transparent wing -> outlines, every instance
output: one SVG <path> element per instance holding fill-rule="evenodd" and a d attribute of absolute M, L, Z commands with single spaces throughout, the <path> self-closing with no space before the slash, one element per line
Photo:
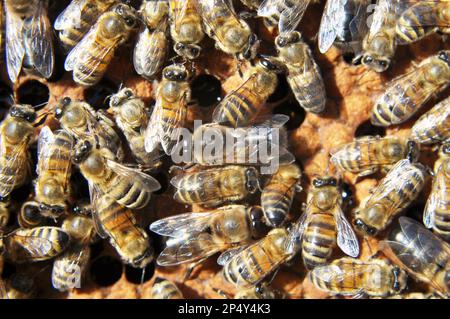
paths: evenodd
<path fill-rule="evenodd" d="M 344 253 L 354 258 L 356 258 L 359 254 L 359 243 L 355 233 L 351 225 L 347 220 L 340 207 L 336 204 L 334 215 L 337 227 L 337 244 Z"/>
<path fill-rule="evenodd" d="M 447 179 L 442 166 L 440 166 L 438 171 L 433 180 L 432 189 L 426 204 L 424 211 L 423 217 L 423 221 L 424 225 L 428 228 L 434 227 L 435 223 L 435 213 L 439 205 L 443 205 L 440 203 L 444 203 L 449 200 L 448 198 L 447 183 L 449 182 Z"/>
<path fill-rule="evenodd" d="M 186 0 L 184 1 L 169 1 L 169 4 L 172 16 L 172 22 L 178 33 L 180 30 L 180 26 L 181 28 L 185 15 L 186 17 L 187 10 L 191 4 L 189 3 L 194 0 Z"/>
<path fill-rule="evenodd" d="M 50 161 L 58 161 L 58 167 L 60 176 L 64 176 L 68 178 L 72 163 L 71 162 L 71 152 L 67 152 L 67 150 L 71 150 L 74 144 L 73 138 L 69 134 L 62 130 L 53 133 L 50 128 L 46 126 L 41 131 L 39 135 L 38 142 L 38 157 L 37 173 L 39 176 L 40 172 L 45 172 L 49 167 Z M 55 145 L 55 138 L 59 135 L 64 135 L 64 143 L 61 145 Z"/>
<path fill-rule="evenodd" d="M 410 7 L 403 11 L 405 15 L 407 14 L 416 18 L 412 19 L 402 19 L 398 20 L 399 25 L 403 21 L 407 21 L 407 24 L 403 23 L 402 26 L 408 28 L 412 29 L 416 27 L 435 27 L 446 28 L 450 27 L 450 21 L 448 17 L 443 19 L 436 19 L 436 12 L 445 12 L 450 6 L 450 2 L 447 0 L 428 0 L 426 1 L 414 0 L 412 1 L 407 1 Z"/>
<path fill-rule="evenodd" d="M 291 4 L 290 1 L 285 1 L 285 9 L 281 13 L 279 23 L 279 33 L 286 33 L 291 32 L 295 30 L 302 19 L 310 0 L 298 0 L 293 2 L 292 6 L 288 6 L 288 4 Z"/>
<path fill-rule="evenodd" d="M 410 1 L 398 0 L 379 0 L 376 5 L 372 16 L 372 21 L 370 25 L 369 33 L 369 37 L 376 35 L 383 28 L 386 26 L 391 27 L 394 25 L 400 15 L 407 7 L 411 5 Z"/>
<path fill-rule="evenodd" d="M 218 257 L 217 262 L 218 265 L 223 266 L 229 262 L 232 258 L 248 247 L 248 245 L 242 245 L 242 246 L 231 248 L 225 251 Z"/>
<path fill-rule="evenodd" d="M 18 15 L 14 14 L 8 10 L 8 5 L 5 6 L 6 12 L 6 61 L 8 74 L 11 81 L 15 83 L 17 78 L 20 73 L 22 66 L 23 59 L 25 55 L 24 36 L 23 32 L 24 30 L 24 22 Z"/>
<path fill-rule="evenodd" d="M 172 216 L 153 222 L 150 226 L 150 230 L 162 236 L 177 237 L 196 234 L 201 232 L 208 228 L 212 219 L 220 213 L 213 211 L 212 212 L 198 213 L 188 213 Z"/>
<path fill-rule="evenodd" d="M 348 0 L 327 0 L 327 2 L 323 13 L 318 36 L 319 49 L 321 53 L 327 52 L 334 42 L 336 38 L 339 31 L 338 28 L 338 23 L 345 19 L 345 6 Z"/>
<path fill-rule="evenodd" d="M 104 228 L 99 218 L 98 213 L 99 215 L 98 208 L 98 202 L 100 199 L 101 194 L 102 194 L 100 189 L 93 183 L 89 181 L 88 183 L 89 187 L 89 191 L 91 207 L 92 217 L 94 225 L 94 227 L 98 235 L 103 239 L 108 238 L 108 233 Z"/>
<path fill-rule="evenodd" d="M 264 0 L 260 5 L 257 11 L 258 16 L 265 17 L 269 17 L 273 15 L 278 13 L 278 6 L 285 0 Z"/>
<path fill-rule="evenodd" d="M 11 154 L 6 158 L 1 159 L 2 162 L 0 166 L 0 178 L 2 182 L 2 186 L 0 189 L 0 196 L 5 197 L 9 195 L 16 185 L 16 180 L 20 170 L 24 170 L 24 168 L 28 166 L 28 157 L 27 152 L 28 142 L 24 139 L 20 144 L 16 145 L 11 152 Z M 2 148 L 6 147 L 0 142 L 0 151 L 6 154 L 6 151 Z"/>
<path fill-rule="evenodd" d="M 161 56 L 160 51 L 163 50 L 167 50 L 167 43 L 165 33 L 157 30 L 151 31 L 147 28 L 144 28 L 139 34 L 137 40 L 134 50 L 133 55 L 133 62 L 136 72 L 140 75 L 142 75 L 150 78 L 154 76 L 159 72 L 163 65 L 163 61 L 158 61 L 159 57 Z M 162 41 L 166 42 L 164 45 L 160 45 Z"/>
<path fill-rule="evenodd" d="M 135 181 L 139 181 L 147 192 L 154 192 L 160 189 L 162 187 L 157 180 L 151 176 L 137 169 L 125 166 L 114 161 L 108 159 L 107 162 L 108 167 L 113 170 L 117 174 L 123 176 L 127 178 Z"/>
<path fill-rule="evenodd" d="M 48 126 L 46 126 L 42 128 L 38 137 L 38 145 L 37 152 L 38 164 L 36 170 L 37 174 L 40 175 L 39 174 L 43 169 L 43 164 L 40 164 L 47 160 L 50 157 L 48 156 L 51 149 L 51 147 L 50 146 L 54 144 L 55 138 L 54 134 Z"/>
<path fill-rule="evenodd" d="M 55 30 L 63 30 L 69 27 L 80 27 L 81 17 L 82 11 L 86 4 L 90 0 L 72 0 L 70 4 L 62 11 L 56 19 L 54 25 Z"/>
<path fill-rule="evenodd" d="M 345 279 L 345 272 L 339 267 L 336 265 L 330 264 L 328 265 L 320 266 L 316 267 L 311 271 L 310 276 L 317 278 L 326 283 L 340 283 L 344 281 Z"/>
<path fill-rule="evenodd" d="M 304 233 L 310 221 L 312 215 L 307 213 L 309 209 L 306 209 L 306 210 L 300 217 L 293 225 L 291 230 L 289 234 L 288 240 L 286 242 L 286 250 L 290 253 L 292 254 L 296 252 L 300 249 Z"/>

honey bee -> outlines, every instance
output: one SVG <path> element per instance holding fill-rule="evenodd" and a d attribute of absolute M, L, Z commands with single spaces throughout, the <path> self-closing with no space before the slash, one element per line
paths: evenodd
<path fill-rule="evenodd" d="M 40 202 L 40 207 L 43 214 L 50 211 L 50 217 L 57 217 L 64 213 L 66 207 L 66 203 L 70 195 L 70 180 L 72 164 L 71 157 L 73 142 L 72 136 L 64 130 L 59 130 L 54 134 L 48 126 L 41 129 L 38 140 L 38 158 L 37 171 L 38 177 L 35 184 L 36 201 Z"/>
<path fill-rule="evenodd" d="M 196 167 L 190 170 L 173 177 L 170 182 L 177 190 L 173 198 L 179 202 L 189 204 L 200 204 L 207 207 L 218 206 L 224 203 L 234 201 L 238 201 L 255 192 L 259 186 L 259 172 L 253 167 L 227 165 L 229 166 L 208 168 L 201 170 L 197 170 Z"/>
<path fill-rule="evenodd" d="M 144 140 L 145 136 L 145 131 L 147 127 L 149 119 L 148 112 L 144 102 L 139 98 L 135 96 L 134 92 L 128 88 L 123 88 L 111 97 L 110 102 L 110 107 L 114 114 L 117 125 L 123 132 L 136 159 L 141 164 L 148 165 L 152 167 L 158 164 L 159 151 L 157 149 L 150 153 L 145 152 L 145 144 Z"/>
<path fill-rule="evenodd" d="M 60 228 L 47 226 L 43 226 L 29 229 L 20 228 L 0 237 L 0 251 L 3 251 L 6 258 L 17 264 L 29 262 L 36 262 L 51 259 L 63 253 L 70 243 L 70 235 Z"/>
<path fill-rule="evenodd" d="M 288 70 L 287 80 L 294 94 L 296 99 L 305 110 L 314 113 L 320 113 L 325 110 L 326 98 L 325 88 L 321 73 L 319 68 L 308 45 L 303 41 L 300 32 L 293 31 L 288 33 L 279 35 L 275 40 L 275 44 L 278 52 L 278 57 L 284 64 Z"/>
<path fill-rule="evenodd" d="M 248 69 L 244 74 L 244 79 L 243 83 L 226 95 L 213 112 L 213 122 L 235 127 L 239 127 L 246 126 L 254 122 L 267 99 L 276 89 L 278 82 L 277 73 L 283 72 L 283 66 L 273 59 L 261 58 L 257 65 Z"/>
<path fill-rule="evenodd" d="M 145 133 L 145 150 L 149 153 L 153 152 L 158 145 L 161 145 L 166 154 L 170 155 L 178 141 L 187 115 L 187 104 L 191 99 L 191 93 L 188 81 L 188 73 L 185 67 L 179 64 L 174 64 L 163 69 L 163 78 L 157 89 L 156 96 L 156 102 Z"/>
<path fill-rule="evenodd" d="M 136 26 L 136 13 L 134 9 L 128 5 L 120 3 L 101 15 L 95 24 L 78 44 L 71 50 L 66 59 L 65 66 L 65 71 L 73 71 L 73 80 L 80 85 L 88 87 L 98 83 L 101 79 L 109 66 L 117 48 L 128 40 L 129 36 Z"/>
<path fill-rule="evenodd" d="M 363 202 L 355 214 L 355 225 L 359 230 L 368 235 L 373 236 L 387 227 L 396 216 L 400 213 L 416 199 L 425 185 L 427 170 L 421 163 L 411 161 L 410 159 L 404 159 L 397 162 L 368 197 Z"/>
<path fill-rule="evenodd" d="M 363 297 L 361 296 L 376 297 L 386 297 L 398 294 L 406 288 L 407 278 L 406 272 L 396 266 L 391 265 L 389 262 L 383 259 L 377 259 L 373 258 L 366 261 L 345 257 L 333 261 L 329 264 L 320 266 L 313 269 L 309 274 L 310 281 L 319 289 L 335 295 Z"/>
<path fill-rule="evenodd" d="M 423 218 L 424 225 L 428 228 L 432 228 L 436 233 L 446 240 L 450 239 L 450 141 L 449 141 L 442 145 L 439 154 L 439 158 L 434 165 L 434 175 L 432 189 L 425 208 Z"/>
<path fill-rule="evenodd" d="M 429 111 L 419 118 L 411 129 L 411 138 L 416 141 L 422 144 L 431 144 L 441 142 L 450 139 L 450 96 L 436 105 Z"/>
<path fill-rule="evenodd" d="M 449 293 L 449 281 L 448 283 L 450 264 L 450 249 L 448 244 L 416 222 L 406 217 L 399 217 L 400 228 L 391 234 L 391 239 L 382 242 L 382 247 L 390 259 L 395 263 L 406 270 L 414 279 L 430 284 L 435 288 L 437 293 L 445 295 L 448 299 Z"/>
<path fill-rule="evenodd" d="M 196 7 L 202 18 L 205 32 L 207 35 L 216 41 L 216 47 L 226 53 L 234 55 L 239 59 L 251 60 L 256 56 L 256 52 L 259 46 L 259 42 L 255 34 L 251 30 L 248 24 L 237 16 L 230 2 L 226 0 L 204 0 L 200 1 L 195 1 Z"/>
<path fill-rule="evenodd" d="M 62 224 L 61 228 L 70 235 L 72 241 L 69 248 L 61 255 L 56 258 L 53 265 L 52 274 L 52 284 L 54 288 L 62 291 L 66 291 L 75 288 L 80 288 L 82 276 L 84 274 L 89 261 L 90 252 L 90 248 L 89 244 L 92 242 L 95 235 L 95 231 L 93 222 L 91 216 L 73 215 L 66 218 Z"/>
<path fill-rule="evenodd" d="M 38 202 L 34 201 L 26 201 L 21 207 L 20 211 L 18 215 L 18 223 L 21 228 L 34 228 L 40 226 L 45 226 L 46 222 L 46 217 L 43 216 L 42 211 Z"/>
<path fill-rule="evenodd" d="M 362 48 L 362 42 L 368 30 L 367 21 L 369 14 L 368 6 L 371 4 L 371 0 L 327 0 L 321 22 L 318 37 L 319 49 L 321 53 L 325 53 L 333 44 L 341 50 L 344 54 L 349 53 L 354 53 L 355 57 L 352 63 L 357 63 L 361 56 Z"/>
<path fill-rule="evenodd" d="M 169 2 L 170 7 L 171 27 L 171 36 L 175 43 L 173 49 L 179 55 L 190 60 L 197 58 L 201 52 L 201 48 L 198 44 L 204 37 L 202 26 L 202 20 L 197 10 L 194 2 L 195 0 L 187 0 L 183 1 L 171 0 Z"/>
<path fill-rule="evenodd" d="M 280 166 L 277 172 L 271 176 L 269 180 L 262 190 L 261 199 L 261 205 L 266 219 L 269 225 L 273 227 L 278 227 L 283 224 L 290 209 L 296 191 L 301 191 L 300 181 L 301 183 L 301 170 L 296 164 L 292 163 L 292 164 Z"/>
<path fill-rule="evenodd" d="M 363 136 L 356 139 L 352 142 L 339 147 L 337 151 L 333 153 L 330 160 L 339 170 L 350 172 L 359 176 L 367 176 L 381 170 L 385 173 L 396 163 L 400 160 L 405 158 L 410 154 L 415 157 L 418 152 L 418 146 L 415 142 L 405 139 L 393 136 L 382 137 L 378 136 Z"/>
<path fill-rule="evenodd" d="M 379 98 L 373 107 L 371 119 L 372 124 L 378 126 L 388 126 L 402 123 L 406 121 L 416 113 L 433 95 L 438 93 L 445 89 L 450 84 L 450 51 L 441 51 L 438 55 L 432 56 L 422 61 L 416 69 L 397 78 L 390 84 L 385 92 Z"/>
<path fill-rule="evenodd" d="M 436 0 L 432 1 L 428 0 L 429 1 L 419 1 L 408 9 L 404 11 L 397 21 L 396 29 L 396 33 L 398 40 L 401 44 L 406 44 L 415 42 L 434 32 L 450 33 L 450 2 L 443 0 Z"/>
<path fill-rule="evenodd" d="M 359 254 L 359 245 L 358 240 L 351 226 L 342 211 L 342 201 L 341 192 L 336 178 L 330 177 L 322 177 L 313 179 L 311 190 L 308 195 L 306 207 L 304 212 L 292 229 L 288 244 L 288 249 L 292 251 L 301 246 L 302 252 L 302 257 L 306 268 L 310 270 L 322 265 L 326 264 L 336 243 L 337 236 L 337 244 L 344 253 L 352 257 L 357 257 Z"/>
<path fill-rule="evenodd" d="M 172 216 L 156 221 L 149 226 L 152 231 L 161 235 L 171 237 L 167 242 L 167 246 L 157 259 L 158 266 L 168 266 L 177 265 L 183 263 L 193 263 L 207 258 L 218 252 L 222 252 L 226 255 L 229 251 L 241 246 L 246 245 L 255 239 L 263 237 L 269 230 L 265 224 L 263 212 L 259 206 L 248 207 L 241 205 L 229 205 L 217 209 L 210 212 L 188 213 Z"/>
<path fill-rule="evenodd" d="M 35 111 L 30 105 L 20 104 L 16 104 L 10 108 L 8 116 L 0 125 L 0 200 L 5 201 L 12 190 L 24 184 L 30 173 L 30 156 L 28 150 L 28 146 L 34 141 L 34 128 L 33 123 L 37 117 Z"/>
<path fill-rule="evenodd" d="M 65 49 L 69 50 L 77 44 L 89 30 L 91 26 L 95 23 L 100 15 L 105 12 L 117 2 L 116 0 L 72 0 L 70 4 L 64 9 L 56 19 L 54 25 L 55 30 L 59 31 L 59 38 Z"/>
<path fill-rule="evenodd" d="M 156 277 L 153 286 L 151 290 L 151 299 L 184 299 L 183 295 L 176 285 L 172 282 L 166 279 L 160 278 L 162 277 Z"/>
<path fill-rule="evenodd" d="M 55 113 L 55 118 L 59 120 L 60 126 L 76 140 L 83 139 L 88 139 L 95 136 L 101 146 L 109 149 L 115 154 L 118 160 L 122 160 L 124 156 L 120 138 L 117 134 L 113 127 L 114 123 L 103 113 L 97 112 L 86 102 L 73 100 L 69 97 L 64 97 L 58 101 L 57 105 L 54 107 Z"/>
<path fill-rule="evenodd" d="M 278 25 L 279 33 L 282 34 L 294 31 L 298 25 L 302 18 L 309 4 L 310 0 L 264 0 L 260 5 L 257 12 L 258 16 L 266 18 L 269 25 Z"/>
<path fill-rule="evenodd" d="M 0 278 L 0 299 L 13 299 L 11 300 L 20 299 L 30 299 L 36 296 L 36 286 L 34 278 L 28 275 L 24 274 L 14 274 L 12 277 L 4 281 Z"/>
<path fill-rule="evenodd" d="M 78 166 L 82 174 L 93 187 L 105 194 L 103 197 L 109 197 L 118 202 L 119 204 L 131 209 L 139 209 L 145 207 L 148 203 L 150 199 L 151 193 L 159 189 L 160 185 L 158 181 L 152 177 L 136 169 L 119 164 L 115 160 L 115 155 L 109 150 L 105 148 L 94 147 L 89 140 L 80 140 L 75 147 L 74 151 L 73 160 Z"/>
<path fill-rule="evenodd" d="M 48 0 L 5 0 L 6 24 L 6 61 L 8 74 L 11 82 L 15 83 L 19 75 L 22 68 L 33 73 L 37 73 L 44 78 L 49 78 L 52 74 L 54 66 L 54 52 L 52 34 L 52 27 L 47 15 Z"/>
<path fill-rule="evenodd" d="M 140 75 L 148 79 L 153 79 L 162 68 L 167 57 L 168 51 L 168 40 L 167 36 L 168 22 L 168 13 L 169 9 L 167 1 L 161 1 L 147 0 L 142 3 L 139 13 L 144 22 L 145 26 L 142 27 L 135 46 L 133 56 L 133 62 L 136 72 Z"/>
<path fill-rule="evenodd" d="M 293 253 L 285 248 L 289 238 L 289 232 L 283 228 L 274 228 L 265 237 L 253 244 L 235 254 L 229 254 L 220 260 L 220 264 L 224 266 L 222 272 L 227 281 L 241 288 L 253 288 L 270 274 L 274 272 L 279 266 L 288 261 L 293 257 Z"/>

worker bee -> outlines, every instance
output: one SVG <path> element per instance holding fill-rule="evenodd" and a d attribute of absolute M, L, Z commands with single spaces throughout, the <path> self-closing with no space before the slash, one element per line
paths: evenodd
<path fill-rule="evenodd" d="M 46 226 L 47 219 L 42 213 L 42 211 L 38 202 L 31 200 L 23 203 L 17 217 L 19 226 L 22 228 L 34 228 L 40 226 Z"/>
<path fill-rule="evenodd" d="M 197 10 L 194 2 L 195 0 L 184 0 L 186 1 L 169 0 L 170 10 L 171 25 L 170 29 L 172 38 L 175 43 L 173 48 L 178 55 L 190 60 L 197 58 L 201 52 L 201 48 L 198 44 L 204 37 L 202 26 L 202 20 Z"/>
<path fill-rule="evenodd" d="M 271 176 L 269 180 L 265 185 L 262 191 L 261 198 L 261 205 L 266 219 L 269 225 L 274 227 L 278 227 L 283 224 L 290 209 L 296 191 L 301 191 L 300 181 L 301 183 L 301 170 L 296 164 L 292 163 L 292 164 L 280 166 L 277 172 Z"/>
<path fill-rule="evenodd" d="M 101 15 L 95 24 L 84 37 L 69 53 L 65 61 L 65 71 L 73 71 L 73 80 L 80 85 L 85 86 L 92 86 L 100 81 L 110 64 L 115 52 L 119 46 L 127 41 L 131 33 L 136 26 L 136 13 L 134 9 L 126 4 L 121 3 Z"/>
<path fill-rule="evenodd" d="M 162 277 L 157 277 L 154 281 L 153 286 L 151 290 L 151 299 L 184 299 L 183 295 L 176 285 L 172 282 L 166 279 L 160 278 Z"/>
<path fill-rule="evenodd" d="M 330 160 L 339 170 L 346 171 L 363 176 L 370 175 L 380 170 L 387 173 L 392 166 L 400 160 L 406 158 L 410 153 L 414 158 L 418 152 L 418 145 L 412 141 L 406 139 L 393 136 L 382 137 L 378 136 L 363 136 L 356 139 L 352 142 L 339 147 L 337 151 L 333 153 Z"/>
<path fill-rule="evenodd" d="M 224 203 L 240 200 L 253 193 L 259 188 L 259 172 L 253 167 L 229 165 L 228 166 L 208 168 L 197 170 L 197 167 L 173 177 L 170 182 L 177 190 L 173 198 L 179 202 L 189 204 L 200 204 L 207 207 L 218 206 Z"/>
<path fill-rule="evenodd" d="M 305 110 L 314 113 L 320 113 L 325 110 L 326 98 L 325 88 L 321 73 L 319 68 L 308 45 L 304 42 L 300 33 L 295 31 L 284 34 L 280 34 L 275 40 L 275 44 L 278 52 L 279 59 L 283 62 L 286 67 L 288 72 L 287 76 L 287 80 L 293 92 L 296 99 Z"/>
<path fill-rule="evenodd" d="M 35 111 L 30 105 L 16 104 L 10 108 L 8 116 L 0 125 L 0 200 L 4 202 L 12 190 L 24 184 L 30 173 L 30 156 L 28 150 L 28 146 L 34 141 L 34 128 L 33 123 L 37 117 Z"/>
<path fill-rule="evenodd" d="M 319 289 L 330 293 L 334 295 L 361 297 L 365 296 L 372 297 L 386 297 L 398 294 L 406 288 L 407 278 L 406 272 L 396 266 L 391 265 L 389 262 L 383 259 L 372 258 L 366 261 L 345 257 L 333 261 L 329 264 L 320 266 L 313 269 L 308 275 L 311 282 Z"/>
<path fill-rule="evenodd" d="M 70 235 L 72 241 L 69 248 L 61 255 L 56 258 L 53 264 L 52 275 L 52 284 L 54 288 L 61 291 L 65 291 L 74 288 L 80 288 L 82 276 L 84 275 L 89 260 L 90 252 L 90 248 L 89 244 L 92 242 L 95 235 L 95 231 L 93 222 L 91 216 L 76 215 L 72 215 L 67 217 L 62 224 L 61 228 Z"/>
<path fill-rule="evenodd" d="M 116 155 L 118 160 L 122 160 L 124 156 L 120 138 L 119 137 L 113 127 L 114 123 L 103 113 L 99 111 L 97 112 L 86 102 L 73 100 L 69 97 L 65 97 L 60 99 L 54 108 L 55 112 L 55 118 L 59 120 L 61 127 L 73 137 L 77 140 L 82 139 L 89 139 L 96 135 L 96 139 L 101 146 L 109 149 Z"/>
<path fill-rule="evenodd" d="M 20 228 L 0 237 L 0 250 L 3 251 L 6 258 L 15 263 L 37 262 L 53 258 L 64 252 L 69 245 L 70 239 L 70 235 L 59 227 L 43 226 L 29 229 Z"/>
<path fill-rule="evenodd" d="M 278 267 L 292 258 L 294 254 L 286 248 L 289 237 L 289 232 L 283 228 L 274 228 L 265 237 L 253 244 L 240 251 L 238 251 L 234 254 L 230 254 L 224 255 L 222 259 L 218 261 L 223 267 L 222 273 L 227 281 L 241 288 L 253 288 L 266 278 L 270 274 L 274 272 Z"/>
<path fill-rule="evenodd" d="M 46 126 L 41 129 L 38 140 L 38 158 L 37 171 L 38 177 L 35 184 L 36 201 L 40 202 L 40 207 L 43 214 L 49 211 L 51 217 L 57 217 L 64 213 L 66 207 L 66 203 L 69 198 L 71 169 L 72 165 L 71 156 L 73 144 L 73 139 L 71 135 L 62 129 L 54 133 Z"/>
<path fill-rule="evenodd" d="M 362 42 L 368 30 L 367 23 L 370 11 L 367 7 L 371 4 L 371 0 L 327 0 L 321 22 L 318 37 L 319 49 L 321 53 L 325 53 L 333 44 L 341 50 L 344 54 L 349 53 L 355 53 L 353 63 L 357 63 L 361 56 L 362 48 Z"/>
<path fill-rule="evenodd" d="M 52 28 L 47 15 L 48 0 L 5 0 L 6 24 L 6 61 L 8 74 L 11 82 L 15 83 L 19 75 L 22 68 L 33 73 L 37 73 L 45 78 L 49 78 L 52 74 L 54 66 L 54 52 L 52 34 Z"/>
<path fill-rule="evenodd" d="M 145 131 L 147 127 L 149 119 L 148 112 L 144 102 L 139 98 L 135 96 L 134 92 L 128 88 L 123 88 L 111 97 L 109 105 L 114 114 L 115 121 L 124 134 L 135 157 L 139 164 L 149 165 L 151 167 L 158 165 L 159 150 L 155 149 L 152 153 L 147 153 L 145 150 L 145 144 L 144 140 L 145 136 Z"/>
<path fill-rule="evenodd" d="M 302 18 L 310 1 L 311 0 L 264 0 L 260 5 L 257 12 L 258 16 L 265 17 L 269 25 L 278 25 L 278 29 L 280 34 L 291 32 L 295 30 Z"/>
<path fill-rule="evenodd" d="M 413 126 L 411 130 L 411 138 L 416 141 L 422 144 L 431 144 L 441 142 L 450 139 L 450 96 L 436 105 L 429 111 L 420 117 Z"/>
<path fill-rule="evenodd" d="M 7 280 L 0 279 L 0 299 L 13 299 L 11 300 L 20 299 L 30 299 L 36 296 L 36 286 L 34 278 L 32 276 L 25 274 L 14 274 L 11 278 L 5 279 Z"/>
<path fill-rule="evenodd" d="M 288 115 L 280 114 L 271 116 L 266 120 L 257 124 L 234 129 L 215 123 L 210 123 L 202 125 L 195 129 L 192 139 L 196 146 L 193 151 L 194 162 L 204 166 L 210 166 L 228 164 L 259 165 L 263 169 L 267 169 L 268 173 L 274 173 L 278 168 L 278 164 L 289 164 L 295 161 L 295 157 L 287 150 L 288 143 L 286 130 L 283 126 L 289 119 Z M 226 141 L 228 143 L 210 143 L 217 140 Z"/>
<path fill-rule="evenodd" d="M 117 0 L 72 0 L 70 4 L 59 14 L 54 23 L 54 29 L 59 31 L 59 38 L 66 50 L 69 50 L 77 44 L 89 30 L 92 25 L 94 25 L 100 15 L 107 11 L 112 6 L 117 3 Z"/>
<path fill-rule="evenodd" d="M 359 254 L 359 245 L 358 240 L 351 226 L 342 211 L 342 198 L 337 179 L 332 177 L 322 177 L 320 178 L 315 178 L 312 183 L 312 188 L 308 194 L 307 202 L 305 210 L 293 228 L 288 243 L 288 250 L 294 251 L 301 246 L 302 252 L 302 257 L 306 268 L 310 270 L 318 266 L 326 264 L 336 243 L 337 236 L 337 244 L 343 252 L 352 257 L 357 257 Z"/>
<path fill-rule="evenodd" d="M 428 0 L 429 1 L 419 1 L 415 4 L 403 12 L 397 21 L 396 28 L 396 33 L 398 40 L 401 44 L 406 44 L 415 42 L 434 32 L 450 33 L 450 2 L 443 0 L 436 0 L 432 1 Z"/>
<path fill-rule="evenodd" d="M 425 185 L 427 170 L 421 163 L 413 162 L 409 159 L 404 159 L 397 162 L 368 197 L 363 202 L 360 207 L 355 213 L 355 225 L 359 230 L 368 235 L 373 236 L 387 227 L 396 216 L 400 213 L 416 199 Z"/>
<path fill-rule="evenodd" d="M 214 111 L 212 117 L 214 122 L 234 127 L 239 127 L 246 126 L 254 122 L 267 99 L 276 89 L 278 82 L 277 73 L 283 72 L 283 66 L 273 59 L 261 58 L 257 65 L 249 68 L 244 74 L 244 79 L 243 83 L 226 95 L 223 99 L 217 106 Z"/>
<path fill-rule="evenodd" d="M 139 12 L 144 24 L 138 36 L 133 55 L 133 62 L 136 72 L 140 75 L 148 79 L 153 79 L 162 68 L 166 59 L 168 51 L 168 40 L 167 36 L 168 22 L 168 13 L 169 7 L 166 1 L 145 0 L 142 4 Z"/>
<path fill-rule="evenodd" d="M 185 67 L 179 64 L 174 64 L 163 69 L 163 78 L 157 89 L 156 96 L 156 103 L 152 112 L 145 134 L 145 150 L 149 153 L 153 152 L 158 145 L 161 145 L 166 154 L 171 155 L 174 147 L 178 142 L 187 114 L 187 104 L 191 99 L 191 93 L 188 81 L 188 73 Z"/>
<path fill-rule="evenodd" d="M 445 295 L 448 299 L 449 293 L 449 289 L 450 249 L 448 245 L 438 237 L 418 223 L 406 217 L 399 217 L 400 228 L 393 232 L 390 239 L 382 242 L 382 247 L 390 259 L 395 263 L 406 270 L 414 279 L 430 284 L 436 289 L 436 292 Z"/>
<path fill-rule="evenodd" d="M 201 1 L 195 1 L 196 6 L 198 11 L 201 15 L 203 21 L 204 29 L 207 35 L 216 41 L 216 47 L 226 53 L 234 55 L 239 59 L 251 60 L 256 56 L 256 52 L 259 46 L 259 42 L 255 34 L 251 30 L 248 24 L 237 16 L 230 2 L 226 0 L 205 0 Z"/>
<path fill-rule="evenodd" d="M 450 140 L 441 146 L 439 154 L 439 158 L 434 165 L 434 175 L 432 189 L 425 208 L 423 218 L 424 225 L 428 228 L 432 228 L 436 233 L 446 240 L 450 239 L 450 158 Z"/>
<path fill-rule="evenodd" d="M 139 209 L 145 207 L 148 203 L 150 199 L 151 193 L 159 189 L 160 185 L 158 181 L 152 177 L 136 169 L 119 164 L 115 160 L 115 156 L 111 151 L 106 148 L 93 147 L 90 141 L 86 140 L 80 140 L 75 147 L 73 158 L 74 163 L 77 164 L 82 174 L 88 181 L 94 187 L 98 189 L 107 196 L 118 202 L 119 204 L 131 209 Z"/>
<path fill-rule="evenodd" d="M 389 84 L 387 89 L 379 98 L 373 107 L 371 119 L 372 124 L 378 126 L 388 126 L 402 123 L 406 121 L 411 117 L 434 95 L 444 90 L 450 84 L 450 51 L 441 51 L 438 55 L 432 56 L 422 61 L 416 69 L 395 79 Z"/>
<path fill-rule="evenodd" d="M 172 216 L 156 221 L 150 225 L 150 229 L 154 232 L 164 236 L 172 237 L 167 242 L 167 246 L 159 256 L 157 260 L 158 265 L 165 266 L 177 265 L 183 263 L 191 263 L 206 259 L 216 253 L 225 251 L 224 255 L 229 251 L 241 246 L 246 245 L 255 239 L 263 237 L 269 230 L 265 224 L 263 212 L 259 206 L 248 207 L 241 205 L 228 205 L 209 212 L 192 213 L 188 213 Z"/>

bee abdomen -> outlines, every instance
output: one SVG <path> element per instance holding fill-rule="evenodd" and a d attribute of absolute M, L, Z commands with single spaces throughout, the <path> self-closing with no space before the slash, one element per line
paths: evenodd
<path fill-rule="evenodd" d="M 235 92 L 227 98 L 222 102 L 223 104 L 219 105 L 220 110 L 216 116 L 215 115 L 214 121 L 218 123 L 227 123 L 234 127 L 246 125 L 246 124 L 251 122 L 258 113 L 258 106 L 246 96 L 252 96 L 253 93 L 247 88 L 242 88 L 239 92 Z"/>
<path fill-rule="evenodd" d="M 137 209 L 142 208 L 147 205 L 150 199 L 150 193 L 149 193 L 143 189 L 143 185 L 140 183 L 132 180 L 128 180 L 122 177 L 119 177 L 114 188 L 110 190 L 109 195 L 116 199 L 118 203 L 129 208 L 133 209 Z"/>
<path fill-rule="evenodd" d="M 259 246 L 255 246 L 249 248 L 242 254 L 232 259 L 224 268 L 225 279 L 234 284 L 238 284 L 243 287 L 249 287 L 256 283 L 268 273 L 265 269 L 271 269 L 272 261 L 269 256 L 264 253 Z M 264 264 L 264 268 L 260 266 Z"/>
<path fill-rule="evenodd" d="M 284 186 L 282 190 L 276 185 L 270 185 L 270 184 L 265 187 L 263 192 L 261 196 L 261 202 L 265 217 L 270 224 L 274 226 L 278 226 L 282 224 L 286 217 L 288 213 L 292 203 L 294 190 L 293 188 L 289 189 L 285 193 Z"/>
<path fill-rule="evenodd" d="M 426 26 L 420 21 L 434 21 L 435 19 L 433 16 L 433 9 L 430 4 L 425 6 L 419 5 L 413 6 L 403 13 L 397 22 L 396 31 L 399 42 L 404 44 L 414 42 L 422 38 L 433 30 L 435 28 L 432 26 Z M 437 22 L 433 24 L 437 25 Z"/>
<path fill-rule="evenodd" d="M 288 80 L 291 84 L 295 96 L 300 105 L 308 111 L 314 113 L 320 113 L 325 110 L 326 96 L 325 89 L 323 81 L 321 76 L 318 72 L 313 72 L 303 73 L 303 69 L 300 74 L 297 70 L 297 72 L 290 72 L 290 76 L 288 76 Z"/>
<path fill-rule="evenodd" d="M 114 50 L 110 50 L 108 54 L 102 58 L 97 57 L 95 50 L 100 50 L 104 47 L 102 44 L 95 42 L 97 43 L 93 43 L 89 50 L 85 52 L 86 56 L 82 57 L 81 60 L 76 63 L 73 72 L 73 77 L 75 81 L 81 85 L 86 86 L 91 86 L 97 83 L 101 79 L 107 68 L 111 58 Z M 93 67 L 91 64 L 98 63 L 98 66 Z M 90 61 L 87 63 L 85 62 Z"/>

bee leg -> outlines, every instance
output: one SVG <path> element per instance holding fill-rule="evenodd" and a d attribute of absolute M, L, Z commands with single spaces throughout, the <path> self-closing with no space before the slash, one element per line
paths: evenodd
<path fill-rule="evenodd" d="M 363 291 L 359 291 L 358 293 L 353 296 L 352 295 L 352 299 L 367 299 L 368 295 Z"/>
<path fill-rule="evenodd" d="M 225 292 L 217 288 L 212 288 L 212 290 L 223 298 L 226 299 L 231 299 Z"/>
<path fill-rule="evenodd" d="M 190 264 L 189 265 L 183 278 L 183 281 L 185 281 L 189 279 L 190 278 L 195 267 L 197 266 L 207 259 L 207 257 L 206 257 Z"/>

